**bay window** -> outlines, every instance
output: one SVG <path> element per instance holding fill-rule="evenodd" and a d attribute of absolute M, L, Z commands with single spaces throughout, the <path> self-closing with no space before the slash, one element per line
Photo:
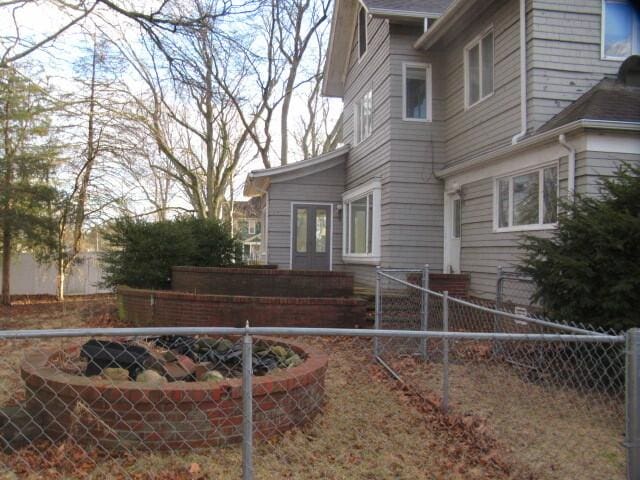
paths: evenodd
<path fill-rule="evenodd" d="M 377 179 L 363 186 L 345 193 L 343 197 L 343 234 L 344 238 L 343 245 L 343 256 L 347 259 L 371 262 L 379 260 L 380 242 L 380 198 L 381 186 Z"/>
<path fill-rule="evenodd" d="M 494 226 L 496 231 L 541 229 L 552 227 L 557 223 L 558 173 L 558 168 L 556 164 L 539 169 L 507 177 L 497 178 L 495 186 L 495 205 Z"/>

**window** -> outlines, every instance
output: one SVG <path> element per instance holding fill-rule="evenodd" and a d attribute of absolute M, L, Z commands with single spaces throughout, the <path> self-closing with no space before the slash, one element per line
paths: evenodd
<path fill-rule="evenodd" d="M 355 103 L 354 112 L 354 118 L 355 126 L 354 124 L 355 144 L 359 143 L 368 137 L 372 131 L 372 116 L 373 112 L 372 101 L 372 90 L 368 90 L 359 101 Z"/>
<path fill-rule="evenodd" d="M 640 53 L 640 9 L 634 7 L 632 1 L 618 0 L 603 0 L 602 17 L 602 57 L 606 59 L 619 60 L 626 59 L 629 55 Z"/>
<path fill-rule="evenodd" d="M 249 220 L 248 223 L 248 233 L 249 235 L 253 235 L 257 233 L 256 230 L 256 223 L 258 223 L 254 220 Z"/>
<path fill-rule="evenodd" d="M 359 10 L 358 17 L 358 44 L 359 58 L 363 57 L 367 49 L 367 11 L 362 5 Z"/>
<path fill-rule="evenodd" d="M 346 258 L 354 260 L 360 259 L 369 262 L 379 261 L 380 239 L 379 231 L 380 215 L 380 194 L 381 188 L 379 180 L 375 181 L 344 194 L 343 199 L 344 245 L 343 253 Z"/>
<path fill-rule="evenodd" d="M 555 165 L 517 175 L 496 179 L 495 196 L 496 201 L 494 225 L 497 230 L 524 230 L 552 226 L 557 222 L 558 172 L 558 167 Z"/>
<path fill-rule="evenodd" d="M 403 120 L 431 121 L 431 70 L 430 65 L 421 64 L 403 63 Z"/>
<path fill-rule="evenodd" d="M 473 41 L 466 47 L 464 52 L 465 76 L 465 105 L 467 108 L 479 102 L 493 93 L 493 56 L 494 51 L 493 32 L 491 31 Z"/>

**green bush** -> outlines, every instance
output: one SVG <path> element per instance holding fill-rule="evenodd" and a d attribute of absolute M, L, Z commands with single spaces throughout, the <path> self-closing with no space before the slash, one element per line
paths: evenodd
<path fill-rule="evenodd" d="M 115 221 L 104 237 L 109 247 L 102 257 L 104 271 L 103 284 L 109 287 L 124 285 L 137 288 L 170 289 L 171 266 L 225 266 L 241 261 L 241 245 L 231 234 L 227 226 L 216 220 L 205 220 L 188 217 L 182 217 L 174 220 L 159 222 L 149 222 L 125 217 Z"/>
<path fill-rule="evenodd" d="M 598 197 L 578 196 L 573 204 L 564 202 L 563 212 L 559 217 L 558 228 L 549 239 L 527 235 L 522 245 L 526 252 L 521 271 L 533 277 L 536 284 L 535 298 L 540 301 L 549 315 L 555 319 L 589 324 L 608 329 L 621 330 L 640 326 L 640 167 L 624 165 L 615 176 L 602 182 L 602 195 Z"/>

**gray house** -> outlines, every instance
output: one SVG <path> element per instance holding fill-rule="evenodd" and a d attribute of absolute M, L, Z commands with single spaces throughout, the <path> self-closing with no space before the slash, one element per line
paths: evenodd
<path fill-rule="evenodd" d="M 640 161 L 640 93 L 637 55 L 640 51 L 640 14 L 630 0 L 336 0 L 323 86 L 324 95 L 343 98 L 344 146 L 322 156 L 281 167 L 250 172 L 245 183 L 245 195 L 260 197 L 263 218 L 262 261 L 293 269 L 328 269 L 354 272 L 359 283 L 373 285 L 375 265 L 405 267 L 428 263 L 434 271 L 470 273 L 472 294 L 482 295 L 495 291 L 496 266 L 516 264 L 518 260 L 518 243 L 522 232 L 545 234 L 556 227 L 558 198 L 579 192 L 598 194 L 598 178 L 613 173 L 621 161 Z"/>

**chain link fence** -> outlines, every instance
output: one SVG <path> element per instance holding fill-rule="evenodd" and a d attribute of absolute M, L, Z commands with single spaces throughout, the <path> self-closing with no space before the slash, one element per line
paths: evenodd
<path fill-rule="evenodd" d="M 625 478 L 637 478 L 638 417 L 629 417 L 625 430 L 625 408 L 637 411 L 639 333 L 627 334 L 627 360 L 623 337 L 501 311 L 429 290 L 426 271 L 378 271 L 375 330 L 280 328 L 90 328 L 0 331 L 0 478 L 7 478 L 160 478 L 310 478 L 429 478 L 580 479 Z"/>

